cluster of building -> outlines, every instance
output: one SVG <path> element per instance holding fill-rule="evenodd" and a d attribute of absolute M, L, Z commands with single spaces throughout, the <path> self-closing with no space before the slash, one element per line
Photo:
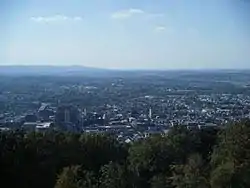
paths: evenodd
<path fill-rule="evenodd" d="M 250 99 L 249 95 L 237 94 L 238 95 L 226 94 L 196 95 L 167 95 L 164 97 L 146 96 L 130 99 L 121 104 L 107 104 L 100 106 L 94 112 L 90 109 L 82 108 L 72 105 L 63 105 L 57 106 L 47 103 L 42 103 L 39 109 L 21 116 L 10 117 L 8 113 L 0 114 L 0 126 L 1 130 L 7 130 L 13 128 L 21 128 L 29 130 L 44 131 L 50 129 L 57 129 L 69 131 L 95 133 L 104 132 L 116 135 L 119 141 L 129 142 L 143 138 L 153 134 L 162 134 L 167 132 L 171 126 L 182 125 L 190 129 L 198 129 L 212 127 L 216 127 L 245 118 L 250 118 Z"/>
<path fill-rule="evenodd" d="M 68 131 L 96 133 L 104 132 L 116 135 L 118 140 L 128 142 L 146 137 L 153 134 L 162 134 L 168 132 L 171 126 L 181 125 L 191 129 L 213 128 L 220 126 L 246 118 L 250 118 L 250 97 L 249 74 L 207 73 L 204 75 L 200 73 L 184 73 L 158 72 L 151 74 L 136 72 L 130 74 L 105 76 L 101 78 L 95 77 L 60 77 L 56 76 L 46 77 L 32 77 L 32 81 L 29 77 L 23 77 L 15 78 L 10 77 L 0 80 L 0 124 L 0 129 L 5 130 L 19 128 L 27 130 L 43 131 L 56 129 Z"/>

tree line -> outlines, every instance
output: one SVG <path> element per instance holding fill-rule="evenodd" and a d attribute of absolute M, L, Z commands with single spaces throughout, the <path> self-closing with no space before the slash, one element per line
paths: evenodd
<path fill-rule="evenodd" d="M 27 133 L 22 131 L 0 132 L 0 181 L 3 187 L 34 188 L 130 188 L 244 188 L 250 187 L 250 121 L 244 120 L 240 122 L 225 126 L 221 129 L 212 128 L 197 130 L 189 130 L 182 126 L 173 127 L 166 135 L 157 135 L 129 144 L 119 143 L 113 136 L 102 134 L 86 134 L 50 131 L 42 133 L 34 132 Z"/>

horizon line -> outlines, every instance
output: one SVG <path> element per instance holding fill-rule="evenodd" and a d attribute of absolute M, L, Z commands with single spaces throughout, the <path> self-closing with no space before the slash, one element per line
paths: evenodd
<path fill-rule="evenodd" d="M 19 65 L 12 64 L 10 65 L 0 65 L 0 67 L 38 67 L 36 68 L 43 67 L 48 67 L 61 68 L 61 67 L 65 68 L 76 67 L 82 68 L 99 69 L 115 71 L 231 71 L 235 70 L 240 71 L 240 70 L 245 71 L 250 70 L 250 66 L 249 68 L 118 68 L 100 67 L 94 67 L 82 65 L 44 65 L 40 64 L 34 65 L 27 65 L 23 64 Z"/>

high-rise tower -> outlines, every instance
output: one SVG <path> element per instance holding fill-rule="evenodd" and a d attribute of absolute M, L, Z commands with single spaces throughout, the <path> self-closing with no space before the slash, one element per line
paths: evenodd
<path fill-rule="evenodd" d="M 149 112 L 149 114 L 148 115 L 151 120 L 152 118 L 152 109 L 150 107 Z"/>
<path fill-rule="evenodd" d="M 56 122 L 57 124 L 68 123 L 72 123 L 76 125 L 79 124 L 80 119 L 80 115 L 79 111 L 76 107 L 69 105 L 66 105 L 58 107 L 56 114 Z"/>

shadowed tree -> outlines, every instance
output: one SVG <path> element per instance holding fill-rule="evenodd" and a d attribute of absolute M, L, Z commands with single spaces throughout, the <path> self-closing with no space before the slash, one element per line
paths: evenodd
<path fill-rule="evenodd" d="M 118 188 L 127 188 L 131 187 L 130 182 L 131 181 L 130 176 L 127 170 L 125 165 L 121 165 L 113 162 L 111 162 L 108 164 L 103 166 L 100 171 L 101 175 L 100 180 L 99 178 L 100 184 L 100 188 L 111 188 L 109 187 Z"/>
<path fill-rule="evenodd" d="M 212 171 L 211 174 L 211 184 L 213 188 L 219 188 L 230 187 L 235 188 L 246 187 L 250 187 L 250 127 L 250 122 L 247 120 L 243 120 L 242 122 L 230 125 L 220 134 L 219 138 L 219 142 L 218 146 L 214 150 L 211 160 Z"/>
<path fill-rule="evenodd" d="M 205 176 L 206 172 L 205 171 L 203 162 L 201 156 L 198 154 L 192 154 L 188 159 L 187 163 L 184 165 L 174 165 L 172 166 L 173 176 L 171 179 L 172 179 L 172 185 L 176 188 L 208 188 L 209 186 L 209 184 Z"/>
<path fill-rule="evenodd" d="M 167 180 L 167 176 L 164 174 L 160 174 L 153 176 L 153 177 L 150 181 L 150 188 L 168 188 L 172 187 Z"/>
<path fill-rule="evenodd" d="M 68 167 L 65 167 L 62 172 L 58 177 L 58 179 L 56 183 L 55 188 L 80 188 L 81 182 L 81 177 L 79 177 L 80 166 L 72 166 Z"/>
<path fill-rule="evenodd" d="M 81 166 L 77 165 L 79 166 L 75 166 L 65 167 L 62 172 L 58 177 L 55 187 L 56 188 L 97 188 L 98 186 L 98 184 L 93 172 L 89 171 L 86 171 L 82 170 Z"/>

